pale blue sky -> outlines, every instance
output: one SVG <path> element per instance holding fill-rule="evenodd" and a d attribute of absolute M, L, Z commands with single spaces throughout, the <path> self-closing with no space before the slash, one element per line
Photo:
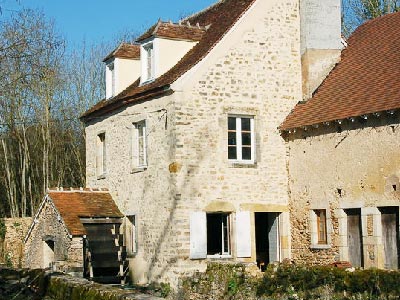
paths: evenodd
<path fill-rule="evenodd" d="M 2 17 L 5 18 L 14 10 L 20 9 L 24 7 L 28 8 L 39 9 L 49 18 L 54 19 L 57 28 L 70 44 L 78 44 L 84 39 L 90 43 L 100 41 L 107 41 L 111 40 L 120 33 L 125 31 L 141 33 L 147 28 L 155 23 L 158 19 L 175 21 L 182 17 L 198 11 L 216 2 L 218 0 L 107 0 L 109 1 L 101 0 L 0 0 L 0 4 L 3 10 Z"/>

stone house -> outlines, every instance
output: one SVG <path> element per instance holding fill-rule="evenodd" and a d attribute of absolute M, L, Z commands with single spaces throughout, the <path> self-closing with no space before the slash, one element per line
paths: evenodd
<path fill-rule="evenodd" d="M 394 13 L 368 22 L 357 29 L 349 39 L 347 48 L 341 52 L 341 60 L 314 94 L 310 100 L 298 104 L 280 127 L 282 133 L 288 144 L 288 165 L 292 238 L 292 259 L 303 262 L 322 263 L 338 260 L 349 261 L 355 267 L 374 267 L 390 269 L 399 269 L 399 227 L 400 129 L 400 60 L 399 53 L 400 13 Z"/>
<path fill-rule="evenodd" d="M 108 189 L 125 217 L 125 242 L 134 282 L 164 281 L 175 284 L 180 276 L 204 270 L 209 261 L 252 263 L 262 269 L 269 263 L 292 258 L 291 230 L 296 234 L 300 229 L 289 217 L 291 195 L 288 191 L 288 147 L 278 127 L 298 102 L 309 97 L 339 60 L 342 46 L 340 22 L 340 0 L 224 0 L 177 23 L 159 21 L 140 37 L 134 45 L 123 44 L 105 58 L 107 97 L 86 112 L 81 118 L 86 126 L 86 177 L 88 186 Z"/>
<path fill-rule="evenodd" d="M 103 189 L 89 189 L 67 190 L 54 189 L 48 191 L 37 212 L 25 238 L 25 259 L 24 266 L 31 268 L 50 268 L 54 270 L 70 273 L 80 276 L 84 275 L 96 281 L 120 282 L 123 264 L 123 250 L 122 239 L 119 243 L 119 228 L 122 223 L 122 214 L 107 191 Z"/>

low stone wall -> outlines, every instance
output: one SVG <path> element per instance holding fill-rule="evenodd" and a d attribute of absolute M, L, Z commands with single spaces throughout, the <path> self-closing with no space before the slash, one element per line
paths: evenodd
<path fill-rule="evenodd" d="M 105 285 L 98 284 L 81 278 L 76 278 L 68 275 L 51 273 L 40 269 L 33 270 L 25 269 L 11 269 L 0 266 L 0 299 L 9 300 L 36 300 L 40 299 L 53 300 L 87 300 L 91 299 L 102 300 L 162 300 L 162 298 L 153 295 L 140 293 L 138 290 L 125 290 L 115 286 Z"/>
<path fill-rule="evenodd" d="M 0 262 L 15 267 L 21 267 L 23 262 L 24 256 L 24 239 L 29 228 L 32 222 L 32 217 L 27 217 L 25 218 L 6 218 L 2 219 L 6 227 L 6 232 L 5 237 L 3 241 L 0 240 Z"/>

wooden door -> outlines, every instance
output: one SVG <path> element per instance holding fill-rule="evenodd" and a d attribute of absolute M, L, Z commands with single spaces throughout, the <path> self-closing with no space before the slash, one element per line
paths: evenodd
<path fill-rule="evenodd" d="M 363 253 L 362 240 L 361 217 L 361 209 L 349 209 L 345 211 L 347 215 L 347 236 L 349 256 L 349 260 L 353 267 L 363 267 Z"/>
<path fill-rule="evenodd" d="M 385 207 L 380 209 L 381 213 L 382 231 L 382 237 L 384 249 L 384 253 L 385 263 L 384 265 L 385 269 L 398 269 L 399 265 L 399 252 L 398 248 L 399 240 L 399 207 Z"/>

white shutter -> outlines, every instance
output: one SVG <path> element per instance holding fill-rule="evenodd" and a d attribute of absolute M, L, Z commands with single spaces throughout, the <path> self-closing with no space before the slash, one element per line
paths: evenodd
<path fill-rule="evenodd" d="M 268 235 L 269 247 L 269 260 L 270 262 L 274 262 L 279 261 L 279 232 L 278 224 L 279 218 L 279 214 L 277 213 L 270 213 L 268 216 L 268 223 L 269 231 Z"/>
<path fill-rule="evenodd" d="M 237 257 L 251 257 L 251 250 L 250 217 L 250 212 L 248 211 L 243 211 L 241 212 L 237 212 L 236 215 L 236 235 L 237 253 Z"/>
<path fill-rule="evenodd" d="M 206 216 L 206 212 L 193 212 L 190 216 L 190 259 L 202 259 L 207 257 L 207 237 Z"/>

